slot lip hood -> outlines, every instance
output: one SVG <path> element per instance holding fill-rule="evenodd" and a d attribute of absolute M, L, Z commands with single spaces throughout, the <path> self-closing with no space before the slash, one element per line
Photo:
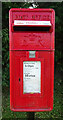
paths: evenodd
<path fill-rule="evenodd" d="M 52 24 L 51 21 L 32 21 L 32 20 L 30 20 L 28 21 L 28 20 L 14 20 L 14 23 L 11 24 L 12 27 L 11 28 L 13 33 L 15 30 L 14 28 L 16 28 L 16 31 L 23 31 L 24 28 L 24 31 L 42 31 L 43 32 L 43 31 L 49 31 L 49 32 L 52 32 L 53 31 L 53 26 Z M 18 27 L 19 27 L 19 29 L 22 28 L 21 30 L 18 30 Z M 25 29 L 27 27 L 28 29 Z M 32 28 L 34 29 L 32 30 Z M 41 28 L 43 28 L 41 29 Z M 29 30 L 29 29 L 31 29 Z M 40 28 L 40 29 L 39 28 Z M 48 28 L 48 29 L 47 29 Z M 45 30 L 46 29 L 46 30 Z"/>
<path fill-rule="evenodd" d="M 25 20 L 14 20 L 14 23 L 11 24 L 14 26 L 38 26 L 36 27 L 40 26 L 43 27 L 41 26 L 46 27 L 51 27 L 52 25 L 50 21 L 37 21 Z"/>

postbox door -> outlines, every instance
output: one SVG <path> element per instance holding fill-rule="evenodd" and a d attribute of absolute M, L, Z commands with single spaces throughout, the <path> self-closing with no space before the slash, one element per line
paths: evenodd
<path fill-rule="evenodd" d="M 31 109 L 37 111 L 38 108 L 38 111 L 49 110 L 52 108 L 53 100 L 53 96 L 52 98 L 53 94 L 53 66 L 51 66 L 51 63 L 54 64 L 53 59 L 54 59 L 53 56 L 54 53 L 49 52 L 45 51 L 38 52 L 38 56 L 37 58 L 33 58 L 31 59 L 27 57 L 26 56 L 27 52 L 25 51 L 20 51 L 22 52 L 18 51 L 16 51 L 11 52 L 12 59 L 11 64 L 12 68 L 11 66 L 11 76 L 13 81 L 13 85 L 12 86 L 14 87 L 11 87 L 11 93 L 14 95 L 11 95 L 11 110 L 13 106 L 15 110 L 19 111 L 23 110 L 24 111 L 30 110 L 31 112 Z M 27 70 L 24 65 L 25 63 L 25 65 L 29 64 L 27 65 L 33 64 L 32 63 L 37 65 L 35 67 L 38 67 L 39 75 L 39 82 L 35 81 L 30 81 L 32 78 L 33 77 L 29 78 L 28 79 L 27 76 L 25 80 L 24 74 L 26 74 L 26 72 L 24 72 Z M 35 86 L 33 87 L 33 85 L 37 84 L 37 83 L 41 85 L 38 85 L 38 92 L 36 88 L 35 90 Z M 31 72 L 28 71 L 27 72 L 30 76 Z M 33 66 L 33 69 L 35 69 L 35 72 L 36 70 Z M 27 80 L 28 83 L 26 83 L 26 80 Z M 34 87 L 33 88 L 33 92 L 32 89 L 31 88 Z M 28 68 L 30 66 L 26 67 Z M 37 62 L 38 64 L 35 63 Z M 33 71 L 32 74 L 33 76 Z M 36 75 L 35 73 L 34 75 Z M 32 87 L 30 88 L 28 87 Z M 29 69 L 30 71 L 30 68 Z M 24 70 L 25 68 L 25 71 Z M 12 84 L 12 81 L 11 82 Z"/>

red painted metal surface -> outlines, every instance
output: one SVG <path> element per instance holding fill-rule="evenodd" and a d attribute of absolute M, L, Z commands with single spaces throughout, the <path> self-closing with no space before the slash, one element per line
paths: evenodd
<path fill-rule="evenodd" d="M 10 38 L 9 42 L 10 62 L 10 109 L 13 111 L 49 111 L 53 109 L 53 97 L 54 79 L 54 37 L 55 17 L 55 13 L 53 9 L 30 9 L 12 8 L 14 9 L 10 9 L 9 16 L 9 38 Z M 30 94 L 32 93 L 27 93 L 23 94 L 23 62 L 25 61 L 40 61 L 41 63 L 41 93 L 36 93 Z M 24 28 L 24 30 L 21 29 L 21 26 L 14 26 L 14 20 L 24 20 L 33 21 L 31 20 L 38 21 L 50 21 L 51 23 L 50 29 L 49 26 L 36 26 L 38 28 L 33 28 L 35 27 L 34 25 L 30 25 Z M 35 58 L 29 58 L 29 51 L 32 51 L 36 51 L 35 54 Z M 41 28 L 45 27 L 44 28 L 44 29 Z M 47 29 L 45 28 L 47 27 Z M 32 32 L 31 30 L 32 28 Z M 20 82 L 19 80 L 20 78 Z"/>

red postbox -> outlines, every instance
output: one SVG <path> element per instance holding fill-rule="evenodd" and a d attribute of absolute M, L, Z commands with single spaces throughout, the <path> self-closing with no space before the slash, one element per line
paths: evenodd
<path fill-rule="evenodd" d="M 53 95 L 54 77 L 54 36 L 55 18 L 55 13 L 53 9 L 30 9 L 12 8 L 14 9 L 10 9 L 9 16 L 9 35 L 10 39 L 9 43 L 10 47 L 9 49 L 10 55 L 10 106 L 11 110 L 16 111 L 49 111 L 53 109 Z"/>

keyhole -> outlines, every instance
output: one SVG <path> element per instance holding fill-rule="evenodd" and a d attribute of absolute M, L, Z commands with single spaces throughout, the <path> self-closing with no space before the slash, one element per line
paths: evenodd
<path fill-rule="evenodd" d="M 19 77 L 19 81 L 20 83 L 20 79 Z"/>

